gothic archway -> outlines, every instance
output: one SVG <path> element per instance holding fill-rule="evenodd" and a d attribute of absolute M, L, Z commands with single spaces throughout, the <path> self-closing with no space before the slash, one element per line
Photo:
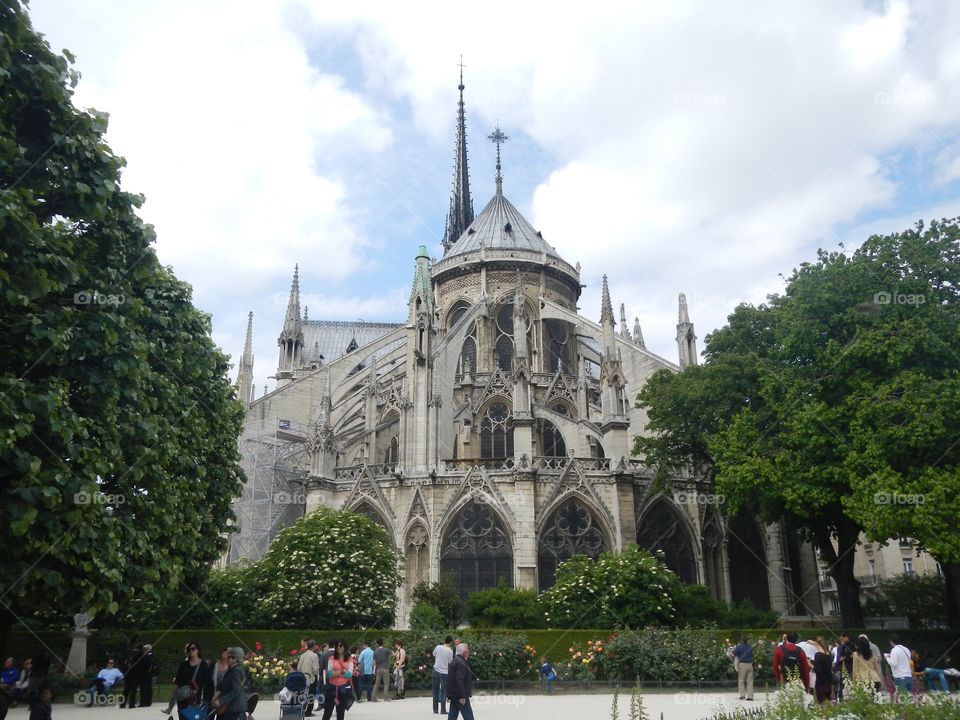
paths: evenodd
<path fill-rule="evenodd" d="M 710 512 L 705 520 L 702 531 L 702 549 L 704 568 L 704 582 L 714 598 L 723 601 L 727 600 L 726 587 L 727 586 L 723 561 L 724 548 L 722 527 L 715 512 Z"/>
<path fill-rule="evenodd" d="M 538 433 L 539 449 L 539 455 L 550 457 L 567 457 L 567 452 L 564 438 L 558 427 L 548 420 L 542 418 L 538 420 L 540 432 Z"/>
<path fill-rule="evenodd" d="M 381 512 L 368 502 L 364 501 L 350 509 L 352 512 L 364 515 L 371 519 L 375 523 L 385 529 L 391 541 L 391 546 L 395 542 L 393 538 L 393 533 L 389 524 Z"/>
<path fill-rule="evenodd" d="M 597 522 L 593 512 L 582 500 L 576 497 L 570 497 L 563 501 L 554 509 L 541 529 L 538 545 L 538 589 L 542 592 L 555 584 L 556 570 L 560 563 L 578 554 L 596 558 L 600 553 L 609 550 L 609 545 L 606 535 Z"/>
<path fill-rule="evenodd" d="M 665 564 L 679 576 L 685 583 L 697 583 L 696 559 L 691 538 L 679 512 L 672 503 L 660 498 L 650 505 L 638 523 L 637 544 L 653 552 L 663 551 Z"/>
<path fill-rule="evenodd" d="M 500 459 L 514 457 L 514 443 L 513 419 L 509 408 L 504 402 L 496 401 L 488 406 L 481 419 L 480 426 L 480 457 L 486 459 Z"/>
<path fill-rule="evenodd" d="M 408 529 L 404 543 L 406 590 L 408 601 L 408 608 L 413 589 L 418 583 L 429 581 L 429 535 L 425 527 L 418 522 Z"/>
<path fill-rule="evenodd" d="M 510 535 L 502 520 L 489 504 L 478 498 L 472 498 L 457 512 L 448 525 L 441 544 L 440 561 L 440 574 L 442 578 L 448 578 L 458 590 L 462 603 L 471 592 L 496 587 L 501 581 L 509 587 L 513 587 L 513 555 Z"/>
<path fill-rule="evenodd" d="M 764 537 L 754 519 L 746 511 L 742 510 L 730 520 L 727 543 L 727 548 L 729 559 L 731 597 L 734 603 L 748 600 L 757 607 L 766 610 L 770 610 L 770 599 Z"/>

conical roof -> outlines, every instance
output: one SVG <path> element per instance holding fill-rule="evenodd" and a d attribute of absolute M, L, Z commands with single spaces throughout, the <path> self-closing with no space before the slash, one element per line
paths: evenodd
<path fill-rule="evenodd" d="M 476 217 L 444 256 L 444 261 L 458 255 L 474 252 L 484 248 L 488 250 L 519 250 L 530 251 L 560 260 L 562 259 L 554 247 L 545 241 L 542 236 L 501 193 L 497 193 Z"/>

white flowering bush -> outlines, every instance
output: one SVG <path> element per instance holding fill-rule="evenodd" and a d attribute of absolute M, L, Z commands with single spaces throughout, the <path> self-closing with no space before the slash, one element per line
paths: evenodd
<path fill-rule="evenodd" d="M 399 557 L 384 529 L 362 514 L 320 508 L 281 531 L 270 546 L 264 558 L 253 567 L 261 589 L 257 611 L 277 627 L 390 627 L 395 617 L 396 591 L 400 584 Z"/>
<path fill-rule="evenodd" d="M 552 627 L 589 627 L 636 628 L 652 625 L 663 626 L 672 624 L 675 614 L 673 598 L 681 593 L 682 585 L 680 578 L 663 564 L 662 559 L 632 544 L 621 553 L 612 552 L 602 553 L 595 561 L 583 556 L 576 556 L 562 563 L 557 569 L 556 584 L 541 595 L 547 619 Z"/>

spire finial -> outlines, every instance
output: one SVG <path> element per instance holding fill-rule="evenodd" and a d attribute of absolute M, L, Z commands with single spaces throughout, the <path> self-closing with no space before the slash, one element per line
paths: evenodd
<path fill-rule="evenodd" d="M 602 300 L 601 323 L 602 324 L 610 323 L 611 327 L 615 324 L 609 289 L 607 275 L 603 275 L 602 284 Z"/>
<path fill-rule="evenodd" d="M 501 153 L 501 144 L 509 140 L 509 136 L 502 132 L 497 122 L 495 129 L 487 136 L 489 140 L 495 143 L 496 147 L 496 195 L 502 195 Z"/>
<path fill-rule="evenodd" d="M 460 68 L 460 81 L 458 87 L 459 93 L 454 180 L 444 235 L 442 242 L 445 252 L 453 245 L 466 230 L 474 218 L 473 206 L 470 194 L 466 133 L 463 72 L 464 67 L 461 55 Z"/>
<path fill-rule="evenodd" d="M 685 293 L 679 293 L 679 310 L 678 317 L 680 323 L 689 323 L 689 316 L 687 302 Z"/>

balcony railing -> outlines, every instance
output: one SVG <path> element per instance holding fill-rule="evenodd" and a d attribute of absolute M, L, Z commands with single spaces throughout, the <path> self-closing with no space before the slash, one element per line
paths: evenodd
<path fill-rule="evenodd" d="M 878 579 L 877 574 L 869 574 L 871 575 L 859 576 L 856 577 L 862 587 L 873 587 L 877 585 Z"/>
<path fill-rule="evenodd" d="M 821 591 L 831 591 L 835 589 L 833 583 L 831 579 L 825 579 L 821 578 L 819 582 L 819 586 Z"/>
<path fill-rule="evenodd" d="M 381 463 L 369 465 L 362 464 L 335 468 L 334 475 L 334 480 L 354 480 L 360 477 L 368 469 L 374 478 L 393 477 L 397 468 L 397 463 Z"/>

